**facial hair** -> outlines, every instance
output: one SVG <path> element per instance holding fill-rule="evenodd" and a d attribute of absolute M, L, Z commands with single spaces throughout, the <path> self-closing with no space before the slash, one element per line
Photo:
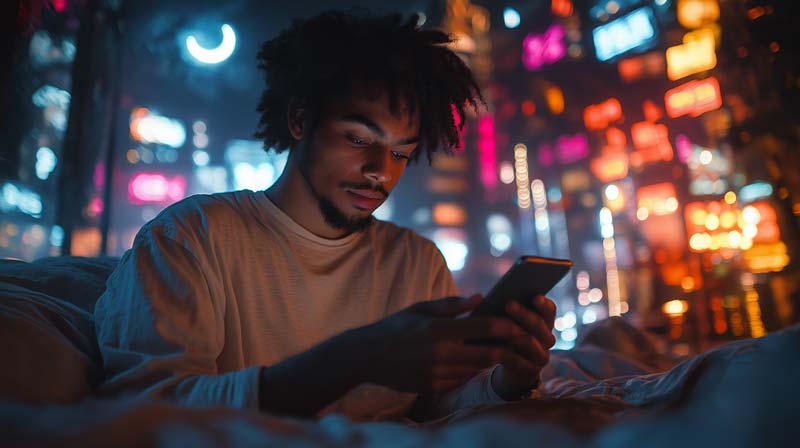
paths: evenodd
<path fill-rule="evenodd" d="M 314 158 L 309 156 L 308 151 L 309 148 L 303 148 L 298 161 L 298 168 L 310 192 L 317 202 L 318 207 L 326 223 L 333 228 L 342 230 L 348 233 L 360 232 L 369 227 L 373 220 L 372 214 L 365 217 L 352 218 L 348 216 L 338 208 L 331 200 L 319 193 L 311 181 L 310 171 L 311 171 Z M 388 197 L 388 193 L 384 189 L 379 187 L 378 191 L 384 194 L 384 197 Z M 369 185 L 367 186 L 350 186 L 356 188 L 373 188 Z M 340 187 L 349 185 L 342 184 Z"/>

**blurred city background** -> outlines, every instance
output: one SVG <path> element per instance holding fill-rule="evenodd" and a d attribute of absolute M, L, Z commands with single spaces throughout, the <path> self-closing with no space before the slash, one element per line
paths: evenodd
<path fill-rule="evenodd" d="M 138 229 L 166 206 L 191 194 L 270 187 L 282 170 L 286 157 L 265 151 L 253 135 L 257 121 L 256 104 L 265 84 L 254 62 L 258 46 L 298 19 L 334 8 L 367 7 L 372 13 L 419 13 L 419 26 L 443 28 L 456 39 L 452 47 L 470 64 L 483 88 L 489 107 L 467 122 L 461 155 L 408 167 L 403 180 L 376 216 L 414 229 L 438 244 L 463 293 L 486 292 L 520 254 L 573 259 L 575 269 L 549 295 L 558 303 L 557 348 L 572 348 L 585 326 L 614 315 L 660 334 L 673 355 L 687 355 L 735 338 L 758 337 L 798 321 L 800 302 L 798 226 L 800 219 L 800 137 L 794 1 L 748 0 L 558 0 L 522 1 L 414 0 L 348 1 L 165 0 L 12 0 L 6 28 L 14 30 L 2 56 L 0 141 L 0 258 L 34 259 L 53 255 L 120 255 L 129 248 Z"/>

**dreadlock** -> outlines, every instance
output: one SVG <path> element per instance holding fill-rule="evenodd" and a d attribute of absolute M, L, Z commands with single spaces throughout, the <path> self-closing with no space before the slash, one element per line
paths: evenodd
<path fill-rule="evenodd" d="M 281 152 L 293 148 L 295 141 L 288 129 L 287 108 L 292 99 L 298 100 L 309 110 L 312 122 L 318 118 L 323 102 L 332 95 L 345 93 L 356 85 L 378 85 L 386 88 L 391 112 L 397 114 L 401 99 L 412 116 L 418 107 L 420 116 L 420 148 L 411 155 L 415 162 L 423 149 L 430 163 L 434 152 L 441 147 L 449 154 L 459 147 L 459 134 L 464 125 L 465 110 L 469 108 L 477 112 L 478 104 L 484 102 L 479 88 L 470 70 L 458 55 L 445 46 L 453 40 L 443 31 L 419 29 L 416 14 L 405 20 L 401 14 L 374 16 L 364 13 L 329 11 L 305 20 L 295 20 L 290 28 L 263 44 L 258 53 L 258 67 L 264 71 L 267 88 L 262 95 L 257 109 L 261 116 L 255 136 L 263 140 L 265 147 Z"/>

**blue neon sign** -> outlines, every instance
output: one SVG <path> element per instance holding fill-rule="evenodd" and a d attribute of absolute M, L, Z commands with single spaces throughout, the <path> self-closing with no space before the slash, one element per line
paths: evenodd
<path fill-rule="evenodd" d="M 633 50 L 643 51 L 653 47 L 657 41 L 657 29 L 656 20 L 650 7 L 646 6 L 635 10 L 606 24 L 594 28 L 593 37 L 597 58 L 601 61 L 606 61 Z"/>

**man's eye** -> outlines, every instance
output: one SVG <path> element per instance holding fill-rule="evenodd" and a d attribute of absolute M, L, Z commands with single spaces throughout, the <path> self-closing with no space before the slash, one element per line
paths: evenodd
<path fill-rule="evenodd" d="M 409 160 L 410 158 L 410 156 L 394 151 L 392 153 L 392 157 L 396 159 L 397 160 Z"/>
<path fill-rule="evenodd" d="M 352 143 L 356 145 L 363 146 L 368 145 L 367 141 L 354 135 L 350 134 L 346 134 L 346 138 Z"/>

